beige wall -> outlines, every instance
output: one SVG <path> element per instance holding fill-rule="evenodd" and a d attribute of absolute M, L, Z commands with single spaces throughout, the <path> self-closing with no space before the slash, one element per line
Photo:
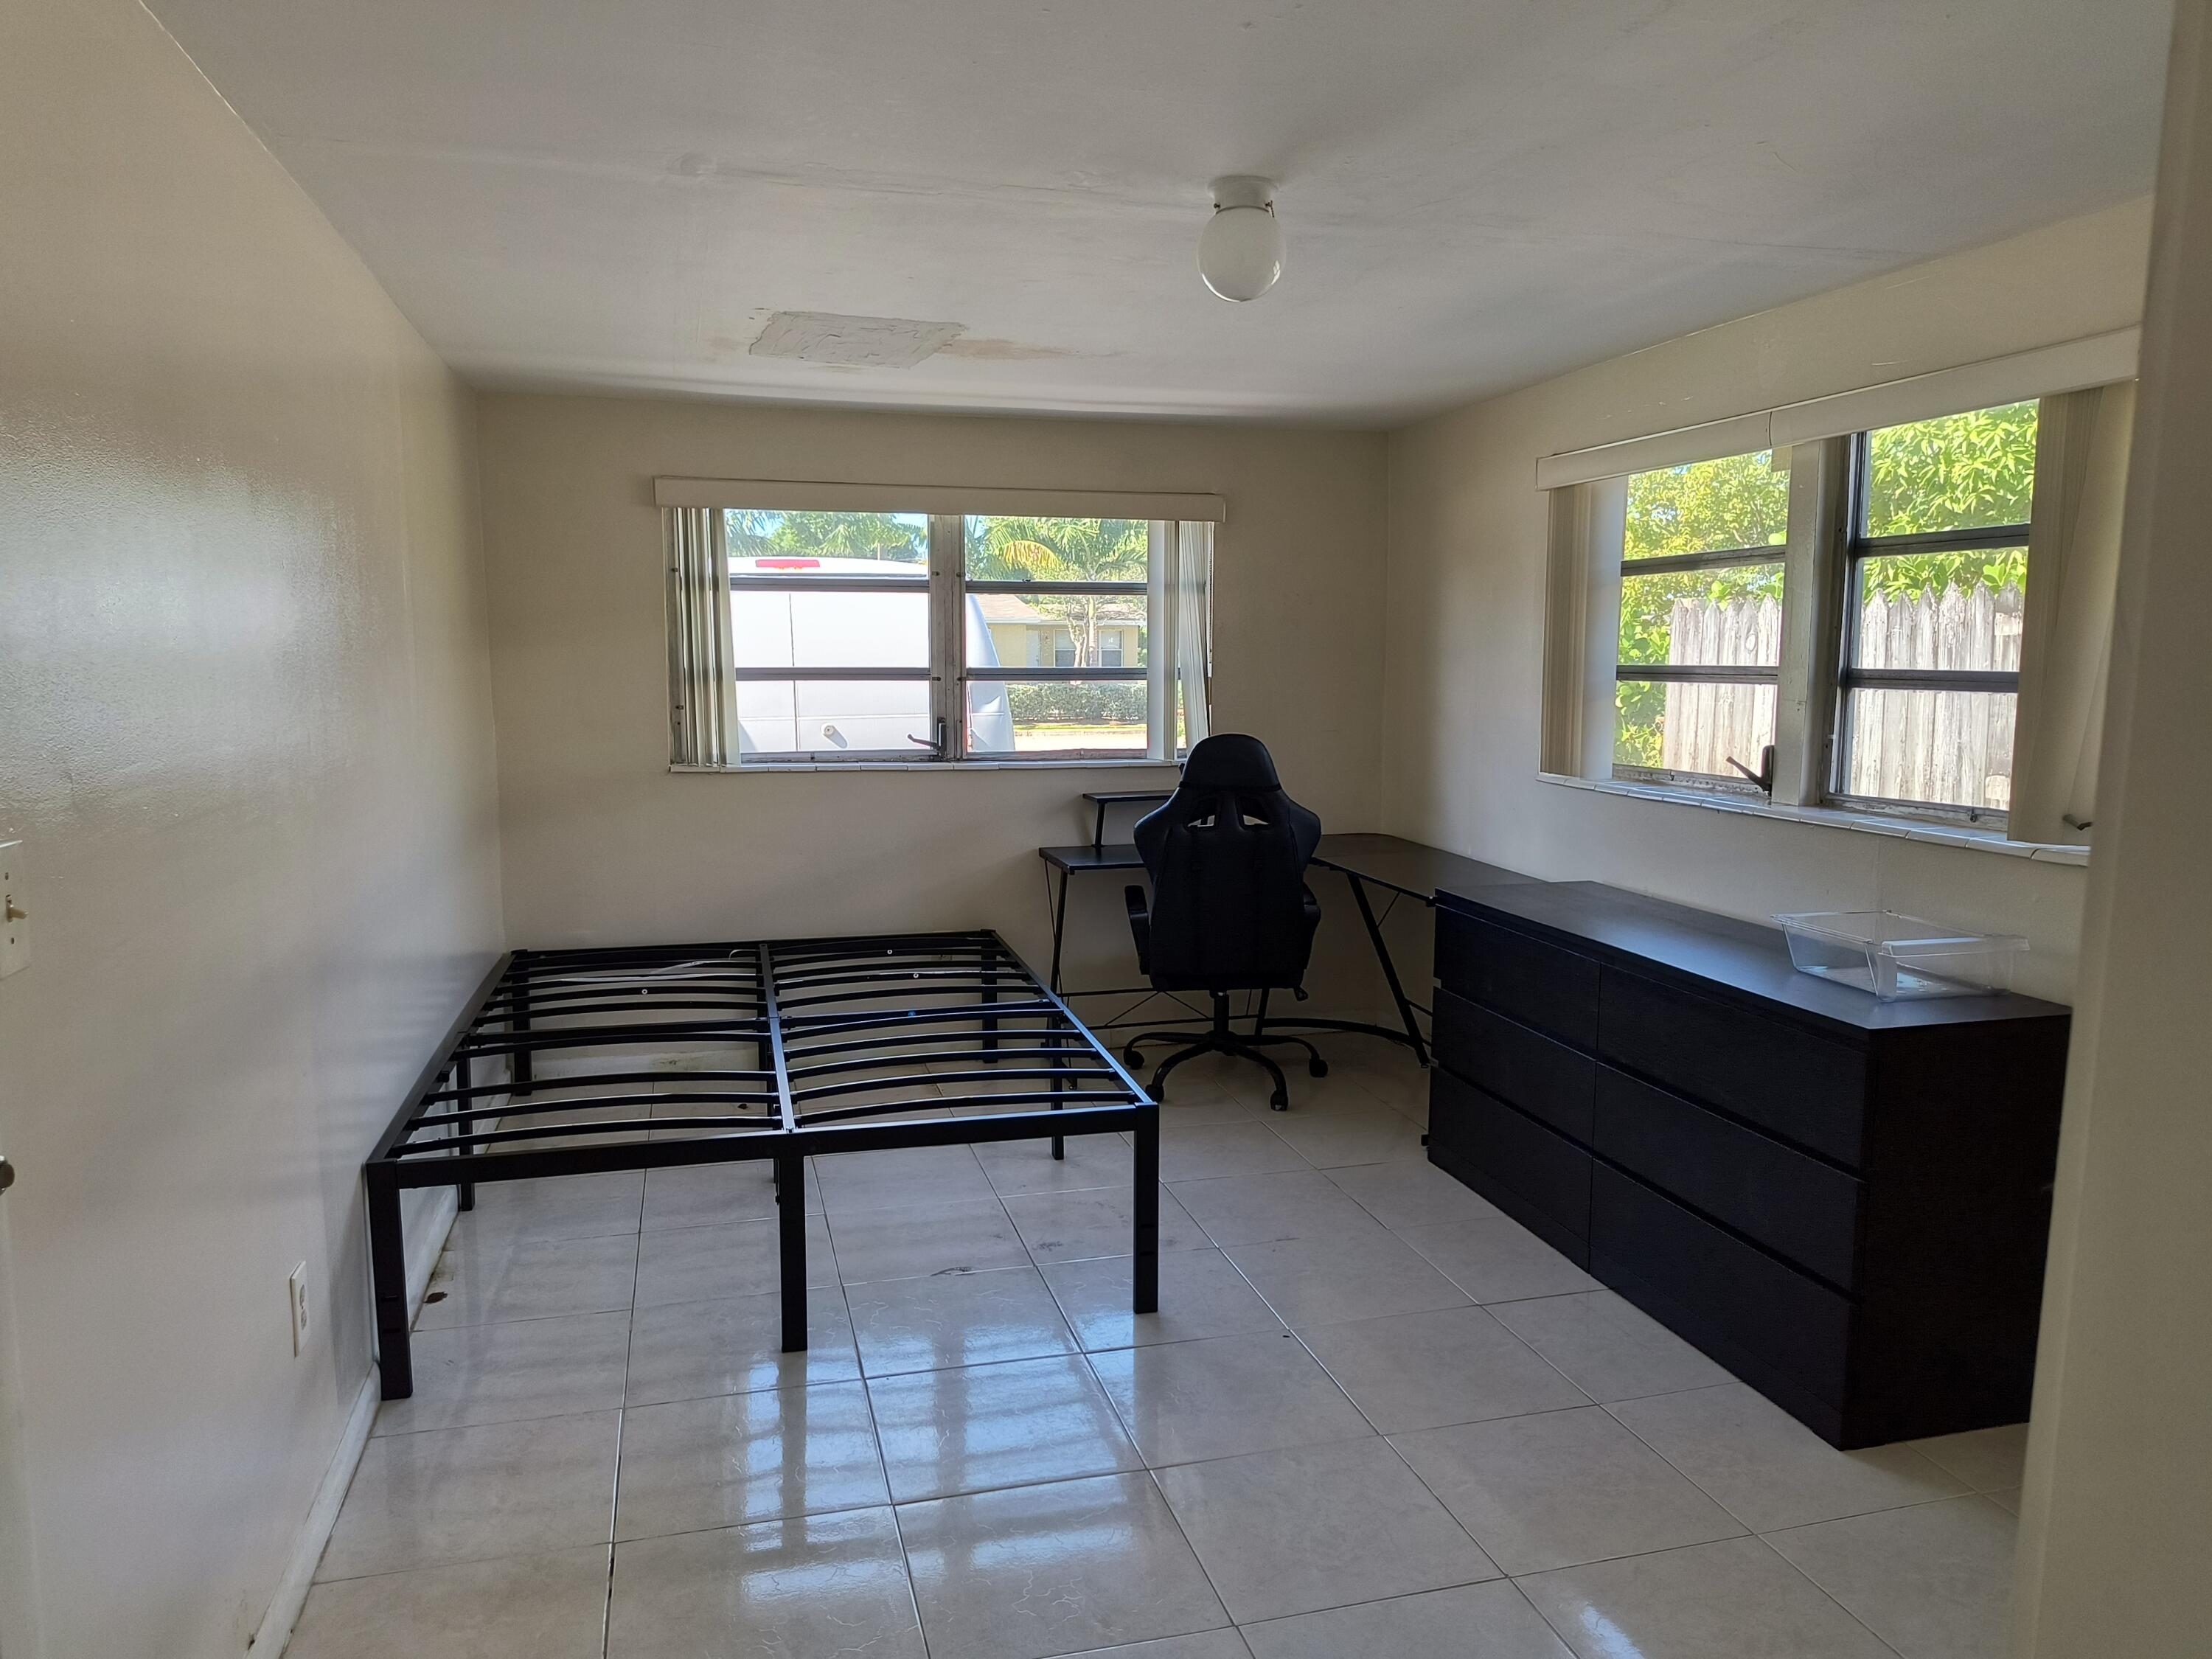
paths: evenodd
<path fill-rule="evenodd" d="M 1376 827 L 1381 672 L 1383 441 L 1380 435 L 1291 429 L 849 412 L 657 399 L 489 394 L 480 400 L 508 936 L 526 945 L 990 925 L 1042 963 L 1048 928 L 1038 845 L 1088 839 L 1081 792 L 1172 781 L 1167 769 L 670 775 L 661 531 L 650 483 L 655 474 L 1218 492 L 1229 505 L 1217 542 L 1216 726 L 1264 737 L 1290 789 L 1336 830 Z M 1079 882 L 1070 928 L 1076 983 L 1127 983 L 1135 970 L 1116 879 Z M 1342 902 L 1329 907 L 1331 939 L 1358 925 Z M 1337 999 L 1369 996 L 1365 978 L 1334 987 Z M 1326 960 L 1356 964 L 1331 943 Z"/>
<path fill-rule="evenodd" d="M 2156 232 L 2098 800 L 2100 857 L 2092 868 L 2022 1518 L 2019 1651 L 2042 1659 L 2204 1653 L 2212 1618 L 2212 1126 L 2204 1034 L 2212 902 L 2203 841 L 2212 814 L 2212 738 L 2200 716 L 2212 582 L 2203 530 L 2205 457 L 2212 449 L 2212 21 L 2203 0 L 2182 0 L 2169 86 Z"/>
<path fill-rule="evenodd" d="M 30 845 L 33 965 L 0 985 L 0 1141 L 21 1173 L 5 1204 L 21 1352 L 30 1483 L 51 1659 L 238 1659 L 263 1616 L 370 1364 L 358 1164 L 500 937 L 492 746 L 469 394 L 423 346 L 332 230 L 146 13 L 128 0 L 21 0 L 0 14 L 0 823 Z M 306 1261 L 317 1322 L 304 1357 L 292 1355 L 284 1283 Z"/>
<path fill-rule="evenodd" d="M 2027 934 L 2033 945 L 2024 987 L 2063 998 L 2072 987 L 2084 872 L 1836 829 L 1569 789 L 1537 780 L 1547 503 L 1534 483 L 1538 457 L 1873 384 L 2129 325 L 2140 319 L 2148 206 L 2140 202 L 1853 286 L 1625 356 L 1417 425 L 1391 435 L 1383 828 L 1548 878 L 1598 879 L 1741 916 L 1818 908 L 1887 908 Z"/>

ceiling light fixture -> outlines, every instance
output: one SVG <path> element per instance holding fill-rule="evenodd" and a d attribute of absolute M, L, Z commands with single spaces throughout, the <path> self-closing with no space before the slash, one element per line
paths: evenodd
<path fill-rule="evenodd" d="M 1224 300 L 1241 302 L 1256 299 L 1271 289 L 1280 276 L 1284 258 L 1284 236 L 1273 209 L 1272 180 L 1252 175 L 1231 175 L 1215 179 L 1211 185 L 1216 210 L 1199 238 L 1197 259 L 1199 271 L 1210 290 Z"/>

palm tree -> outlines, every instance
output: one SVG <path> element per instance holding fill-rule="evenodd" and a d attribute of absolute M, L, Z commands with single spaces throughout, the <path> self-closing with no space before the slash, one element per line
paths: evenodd
<path fill-rule="evenodd" d="M 1024 517 L 969 518 L 967 522 L 968 575 L 978 580 L 1142 582 L 1148 574 L 1149 526 L 1142 520 Z M 1039 609 L 1080 625 L 1079 664 L 1097 666 L 1098 631 L 1107 607 L 1118 602 L 1112 594 L 1038 595 Z"/>
<path fill-rule="evenodd" d="M 729 509 L 726 517 L 726 536 L 732 555 L 743 557 L 789 554 L 869 559 L 908 563 L 927 562 L 927 524 L 911 523 L 891 514 L 866 513 L 774 512 Z"/>

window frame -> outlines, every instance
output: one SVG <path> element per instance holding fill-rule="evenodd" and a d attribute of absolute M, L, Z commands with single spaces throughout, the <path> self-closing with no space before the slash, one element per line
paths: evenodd
<path fill-rule="evenodd" d="M 1001 665 L 972 674 L 966 661 L 964 629 L 959 637 L 963 716 L 956 723 L 957 759 L 968 759 L 964 686 L 972 683 L 1000 684 L 1125 683 L 1151 684 L 1158 677 L 1172 677 L 1171 662 L 1130 668 L 1085 665 L 1082 640 L 1072 622 L 1054 617 L 1053 666 Z M 1149 603 L 1158 587 L 1153 574 L 1166 543 L 1161 527 L 1177 522 L 1115 514 L 1081 515 L 1117 519 L 1146 526 L 1146 577 L 1133 581 L 974 579 L 967 575 L 967 523 L 969 517 L 986 519 L 1006 515 L 978 514 L 957 515 L 959 556 L 956 579 L 959 595 L 951 601 L 956 611 L 963 611 L 967 594 L 1005 593 L 1024 599 L 1054 596 L 1133 598 Z M 985 752 L 975 757 L 998 763 L 1058 761 L 1128 761 L 1158 758 L 1162 736 L 1153 729 L 1152 708 L 1156 700 L 1149 690 L 1146 701 L 1145 741 L 1141 750 L 1084 748 Z M 1069 635 L 1071 665 L 1060 666 L 1058 637 L 1063 630 Z M 1042 519 L 1078 515 L 1033 514 Z"/>
<path fill-rule="evenodd" d="M 2009 827 L 2009 810 L 1855 793 L 1848 788 L 1854 735 L 1851 692 L 1856 690 L 1941 690 L 2010 693 L 2018 707 L 2021 671 L 1864 669 L 1855 666 L 1863 622 L 1862 574 L 1868 560 L 1917 554 L 2020 549 L 2026 552 L 2028 585 L 2033 586 L 2038 551 L 2030 531 L 2045 483 L 2039 461 L 2031 487 L 2031 518 L 2027 521 L 1880 537 L 1867 535 L 1871 492 L 1872 434 L 1876 427 L 1849 435 L 1848 529 L 1840 556 L 1840 582 L 1832 672 L 1825 676 L 1821 693 L 1826 700 L 1826 763 L 1817 804 L 1844 811 L 2004 831 Z M 2012 400 L 2037 402 L 2039 430 L 2045 398 Z"/>
<path fill-rule="evenodd" d="M 744 666 L 732 660 L 729 670 L 738 721 L 743 717 L 744 684 L 817 682 L 914 682 L 933 686 L 929 717 L 942 744 L 943 716 L 934 693 L 934 639 L 938 584 L 929 562 L 925 562 L 917 577 L 789 576 L 742 575 L 728 569 L 726 509 L 715 510 L 717 553 L 726 570 L 721 601 L 728 606 L 740 592 L 797 594 L 873 593 L 915 594 L 919 588 L 929 605 L 932 661 L 917 667 L 867 666 Z M 913 750 L 844 750 L 777 751 L 771 758 L 746 759 L 741 750 L 728 764 L 752 766 L 775 764 L 810 765 L 910 761 L 922 758 L 932 745 L 918 744 Z M 741 732 L 741 725 L 732 721 L 733 738 Z"/>
<path fill-rule="evenodd" d="M 2141 333 L 2131 327 L 1715 420 L 1536 457 L 1534 486 L 1547 497 L 1540 708 L 1534 760 L 1541 781 L 2079 864 L 2089 855 Z M 1866 435 L 1893 427 L 2023 403 L 2037 405 L 2034 483 L 2027 525 L 1940 533 L 1954 546 L 1987 538 L 2028 550 L 2016 684 L 1984 682 L 2016 697 L 2008 810 L 1838 793 L 1846 639 L 1860 574 L 1850 553 L 1862 543 L 1856 451 Z M 1619 640 L 1627 480 L 1636 474 L 1769 450 L 1787 460 L 1790 480 L 1772 787 L 1767 796 L 1695 775 L 1615 766 Z M 1932 672 L 2009 675 L 2011 670 Z"/>
<path fill-rule="evenodd" d="M 1774 565 L 1782 568 L 1785 605 L 1790 591 L 1790 541 L 1753 548 L 1730 548 L 1632 560 L 1626 556 L 1626 537 L 1614 555 L 1613 686 L 1615 690 L 1614 732 L 1618 742 L 1618 687 L 1624 684 L 1729 684 L 1771 685 L 1776 688 L 1778 736 L 1784 665 L 1630 664 L 1619 659 L 1620 586 L 1630 578 L 1692 571 Z M 1617 781 L 1764 799 L 1771 797 L 1774 774 L 1770 753 L 1759 756 L 1765 778 L 1611 763 L 1609 775 Z M 1728 460 L 1766 453 L 1771 461 L 1771 447 L 1708 458 L 1709 461 Z M 1701 461 L 1684 463 L 1686 467 L 1706 464 Z M 1641 469 L 1639 473 L 1669 469 Z"/>
<path fill-rule="evenodd" d="M 718 591 L 726 622 L 732 598 L 745 592 L 799 593 L 926 592 L 929 608 L 928 663 L 918 667 L 730 665 L 727 671 L 735 707 L 730 727 L 732 747 L 720 770 L 810 769 L 848 766 L 975 764 L 992 767 L 1078 763 L 1155 763 L 1176 758 L 1175 733 L 1160 729 L 1159 708 L 1173 709 L 1179 672 L 1175 634 L 1158 629 L 1156 617 L 1173 589 L 1164 565 L 1174 554 L 1184 520 L 1120 514 L 1031 514 L 1027 516 L 1125 518 L 1146 527 L 1146 575 L 1139 580 L 1109 581 L 979 579 L 967 575 L 967 520 L 1001 514 L 935 512 L 919 514 L 927 526 L 927 560 L 917 574 L 893 576 L 743 574 L 728 569 L 727 514 L 732 511 L 772 510 L 738 503 L 711 508 L 716 562 L 727 573 Z M 742 750 L 743 687 L 747 684 L 859 681 L 927 683 L 932 740 L 908 750 L 828 749 L 746 753 Z M 970 685 L 1103 682 L 1138 683 L 1147 686 L 1142 746 L 971 751 L 968 728 Z M 1141 666 L 1083 665 L 1080 640 L 1056 617 L 1054 637 L 1038 653 L 1056 659 L 1051 665 L 969 663 L 967 601 L 993 592 L 1029 598 L 1067 595 L 1135 599 L 1147 605 L 1146 633 L 1156 642 Z M 1074 638 L 1075 665 L 1058 666 L 1056 641 L 1060 631 Z M 902 516 L 913 508 L 886 507 Z"/>

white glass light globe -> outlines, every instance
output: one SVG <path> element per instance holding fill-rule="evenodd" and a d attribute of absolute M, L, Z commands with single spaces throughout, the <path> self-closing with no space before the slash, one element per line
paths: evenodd
<path fill-rule="evenodd" d="M 1279 279 L 1284 260 L 1284 239 L 1279 222 L 1267 206 L 1238 204 L 1220 206 L 1201 232 L 1197 250 L 1198 269 L 1207 287 L 1218 296 L 1231 301 L 1249 301 L 1266 293 Z"/>

